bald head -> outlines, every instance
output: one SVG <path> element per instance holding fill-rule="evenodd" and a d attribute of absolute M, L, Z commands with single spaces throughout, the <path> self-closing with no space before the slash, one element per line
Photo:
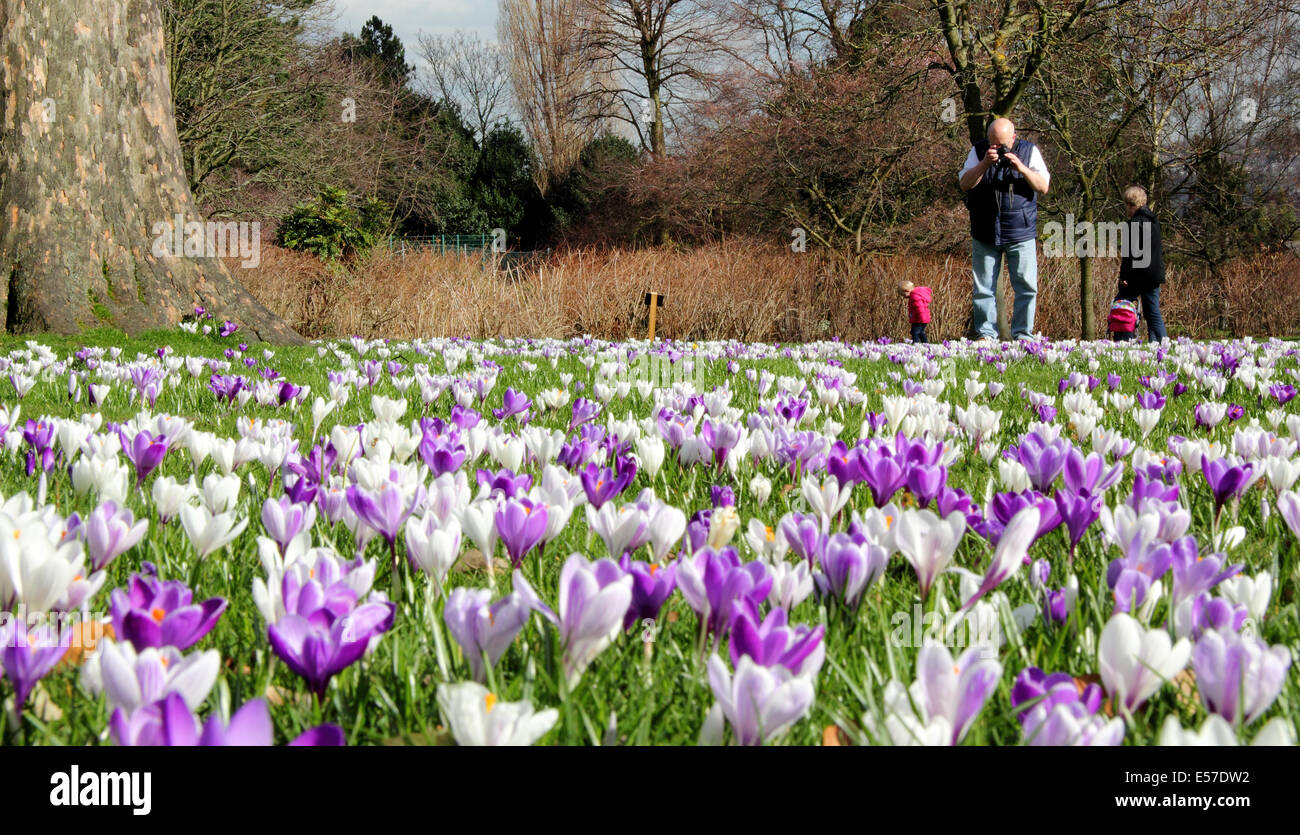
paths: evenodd
<path fill-rule="evenodd" d="M 1011 147 L 1015 141 L 1015 127 L 1011 120 L 1006 118 L 997 118 L 990 124 L 987 134 L 990 144 Z"/>

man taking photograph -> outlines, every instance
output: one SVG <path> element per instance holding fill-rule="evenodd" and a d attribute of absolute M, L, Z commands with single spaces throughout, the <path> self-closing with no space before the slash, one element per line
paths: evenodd
<path fill-rule="evenodd" d="M 1017 136 L 1012 122 L 1004 117 L 990 123 L 987 138 L 973 146 L 959 177 L 971 220 L 973 293 L 973 330 L 976 338 L 998 339 L 996 287 L 1004 256 L 1015 297 L 1012 321 L 1012 336 L 1016 339 L 1029 339 L 1033 337 L 1037 290 L 1037 196 L 1049 192 L 1050 176 L 1041 153 L 1034 144 Z"/>

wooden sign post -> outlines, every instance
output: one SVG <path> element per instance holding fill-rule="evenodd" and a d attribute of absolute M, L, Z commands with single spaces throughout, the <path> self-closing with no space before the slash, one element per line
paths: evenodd
<path fill-rule="evenodd" d="M 662 307 L 664 303 L 664 297 L 657 293 L 651 292 L 645 294 L 645 303 L 649 308 L 648 340 L 653 342 L 655 338 L 656 320 L 657 309 Z"/>

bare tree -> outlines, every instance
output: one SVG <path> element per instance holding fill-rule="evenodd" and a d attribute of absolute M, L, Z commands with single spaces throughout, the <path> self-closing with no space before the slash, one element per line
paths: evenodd
<path fill-rule="evenodd" d="M 615 71 L 597 76 L 606 83 L 594 92 L 620 102 L 618 117 L 634 129 L 644 149 L 660 160 L 667 150 L 667 123 L 670 109 L 708 101 L 716 91 L 717 81 L 732 54 L 738 32 L 735 17 L 717 0 L 586 0 L 593 25 L 593 59 L 613 67 Z"/>
<path fill-rule="evenodd" d="M 935 64 L 949 73 L 956 86 L 972 144 L 984 138 L 988 124 L 994 119 L 1009 116 L 1035 80 L 1040 68 L 1068 43 L 1073 33 L 1091 21 L 1137 0 L 1014 0 L 976 5 L 967 0 L 933 0 L 939 31 L 948 54 L 948 62 Z"/>
<path fill-rule="evenodd" d="M 881 44 L 877 29 L 871 22 L 891 17 L 891 29 L 897 29 L 900 21 L 913 17 L 920 27 L 919 8 L 897 0 L 733 0 L 730 13 L 741 23 L 742 31 L 756 34 L 749 46 L 759 48 L 759 57 L 766 61 L 775 77 L 804 73 L 814 65 L 859 68 L 868 57 L 880 57 Z"/>
<path fill-rule="evenodd" d="M 1233 259 L 1257 253 L 1260 247 L 1291 240 L 1297 232 L 1297 208 L 1300 202 L 1300 12 L 1287 0 L 1230 0 L 1227 7 L 1200 3 L 1177 11 L 1180 15 L 1193 17 L 1201 26 L 1228 31 L 1218 49 L 1198 50 L 1189 56 L 1185 85 L 1154 99 L 1153 108 L 1164 117 L 1160 131 L 1151 133 L 1159 187 L 1178 211 L 1170 213 L 1173 247 L 1207 270 L 1219 290 L 1214 306 L 1221 330 L 1228 328 L 1231 316 L 1224 266 Z"/>
<path fill-rule="evenodd" d="M 592 37 L 593 26 L 588 0 L 499 0 L 498 32 L 519 117 L 538 157 L 534 176 L 543 195 L 576 164 L 585 145 L 598 134 L 610 115 L 610 101 L 597 92 L 607 86 L 604 77 L 612 69 L 597 56 Z"/>
<path fill-rule="evenodd" d="M 430 95 L 439 100 L 455 103 L 475 129 L 480 142 L 503 116 L 510 82 L 505 55 L 495 43 L 484 42 L 476 33 L 458 30 L 451 35 L 419 35 L 418 54 L 426 63 L 430 78 Z"/>
<path fill-rule="evenodd" d="M 1032 112 L 1042 116 L 1055 148 L 1064 154 L 1072 172 L 1071 188 L 1056 198 L 1077 214 L 1079 229 L 1091 229 L 1105 206 L 1115 205 L 1122 182 L 1115 176 L 1146 178 L 1150 193 L 1160 195 L 1161 170 L 1169 154 L 1161 149 L 1176 105 L 1221 70 L 1236 63 L 1249 52 L 1252 35 L 1265 20 L 1256 0 L 1242 0 L 1236 14 L 1205 14 L 1206 8 L 1188 4 L 1154 3 L 1129 4 L 1076 30 L 1063 49 L 1040 69 L 1037 86 L 1027 98 Z M 1076 253 L 1080 270 L 1081 337 L 1097 338 L 1093 296 L 1093 254 L 1085 250 Z M 1160 208 L 1169 221 L 1176 216 Z"/>

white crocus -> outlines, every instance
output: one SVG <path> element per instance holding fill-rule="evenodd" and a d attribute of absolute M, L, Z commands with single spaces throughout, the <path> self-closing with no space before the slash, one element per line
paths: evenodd
<path fill-rule="evenodd" d="M 247 518 L 236 522 L 234 515 L 230 513 L 213 514 L 205 507 L 185 505 L 180 508 L 180 520 L 187 536 L 201 559 L 230 544 L 247 528 L 249 522 Z"/>
<path fill-rule="evenodd" d="M 462 534 L 460 523 L 452 517 L 441 523 L 436 515 L 429 514 L 421 519 L 411 518 L 405 525 L 405 537 L 408 556 L 429 576 L 441 584 L 459 556 Z"/>
<path fill-rule="evenodd" d="M 195 652 L 185 656 L 173 647 L 150 648 L 137 652 L 130 643 L 106 639 L 82 668 L 82 683 L 91 694 L 97 695 L 102 692 L 111 708 L 120 708 L 129 715 L 137 709 L 161 700 L 171 693 L 178 693 L 191 711 L 198 709 L 207 698 L 215 683 L 220 667 L 220 657 L 218 651 Z"/>
<path fill-rule="evenodd" d="M 1269 572 L 1261 572 L 1253 577 L 1241 574 L 1235 576 L 1221 582 L 1217 590 L 1219 595 L 1234 605 L 1245 605 L 1251 619 L 1258 623 L 1262 622 L 1266 615 L 1271 597 L 1273 581 Z"/>
<path fill-rule="evenodd" d="M 475 682 L 464 682 L 452 685 L 446 684 L 438 686 L 437 697 L 440 709 L 458 745 L 467 746 L 530 746 L 550 731 L 558 719 L 558 710 L 551 709 L 535 712 L 532 704 L 526 700 L 517 702 L 501 702 L 485 687 Z"/>
<path fill-rule="evenodd" d="M 1102 633 L 1098 653 L 1100 675 L 1106 689 L 1125 710 L 1133 711 L 1158 691 L 1162 686 L 1185 668 L 1190 658 L 1192 646 L 1185 638 L 1173 644 L 1167 631 L 1160 628 L 1148 629 L 1128 614 L 1118 612 L 1110 619 Z"/>
<path fill-rule="evenodd" d="M 0 609 L 9 610 L 16 604 L 22 604 L 31 614 L 48 612 L 65 594 L 74 581 L 84 574 L 85 557 L 80 540 L 63 537 L 61 524 L 49 524 L 36 512 L 13 515 L 0 511 Z"/>
<path fill-rule="evenodd" d="M 1231 724 L 1217 714 L 1210 714 L 1199 730 L 1186 729 L 1182 727 L 1177 717 L 1169 715 L 1162 726 L 1158 742 L 1160 746 L 1185 746 L 1212 747 L 1237 746 L 1241 744 Z M 1296 737 L 1294 730 L 1285 717 L 1276 717 L 1265 725 L 1254 737 L 1250 746 L 1296 746 Z"/>
<path fill-rule="evenodd" d="M 827 476 L 819 485 L 813 477 L 805 477 L 802 483 L 802 495 L 813 513 L 821 519 L 824 527 L 829 525 L 833 518 L 845 507 L 852 496 L 852 485 L 842 488 L 835 476 Z"/>
<path fill-rule="evenodd" d="M 234 474 L 221 476 L 214 473 L 204 477 L 201 495 L 205 507 L 213 514 L 221 514 L 232 510 L 238 502 L 241 485 L 240 478 Z"/>
<path fill-rule="evenodd" d="M 662 466 L 665 456 L 665 445 L 663 439 L 658 434 L 653 435 L 644 435 L 637 439 L 635 444 L 637 457 L 640 462 L 641 468 L 652 481 L 656 477 Z"/>
<path fill-rule="evenodd" d="M 893 527 L 894 545 L 915 571 L 923 594 L 927 593 L 937 577 L 947 569 L 965 532 L 967 520 L 962 513 L 955 511 L 944 519 L 929 510 L 902 511 Z"/>

